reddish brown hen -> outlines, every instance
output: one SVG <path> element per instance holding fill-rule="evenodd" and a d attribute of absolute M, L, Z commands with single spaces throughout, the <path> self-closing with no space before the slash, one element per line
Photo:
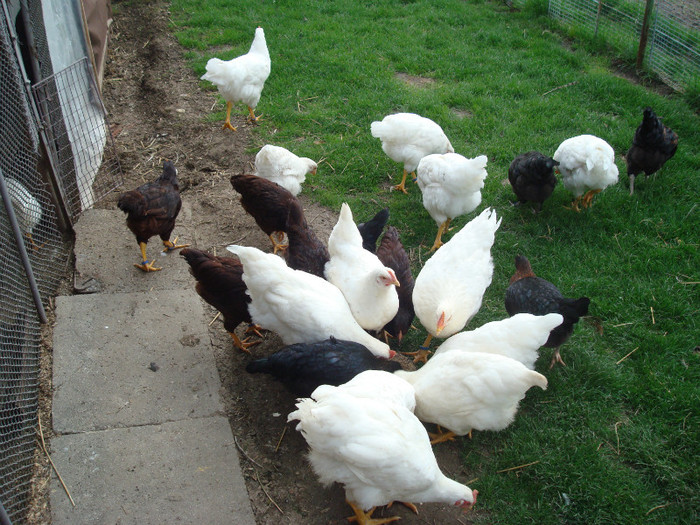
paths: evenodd
<path fill-rule="evenodd" d="M 238 337 L 234 331 L 241 322 L 253 323 L 247 308 L 251 300 L 246 292 L 247 288 L 242 278 L 243 268 L 239 260 L 229 257 L 216 256 L 204 251 L 190 248 L 182 250 L 181 254 L 190 266 L 190 272 L 197 281 L 195 289 L 200 296 L 209 304 L 218 310 L 223 315 L 224 327 L 231 336 L 237 348 L 249 353 L 248 347 L 255 345 L 260 341 L 248 342 L 248 338 L 242 341 Z"/>
<path fill-rule="evenodd" d="M 233 187 L 241 196 L 240 202 L 247 213 L 251 215 L 260 228 L 267 234 L 273 244 L 274 252 L 285 249 L 287 245 L 281 244 L 285 232 L 289 210 L 291 206 L 298 206 L 301 210 L 301 205 L 296 197 L 290 192 L 276 183 L 254 175 L 241 174 L 232 176 L 230 180 Z M 276 232 L 279 242 L 275 240 L 273 236 Z"/>
<path fill-rule="evenodd" d="M 117 206 L 128 215 L 126 221 L 128 227 L 135 235 L 141 251 L 142 263 L 134 265 L 146 272 L 162 270 L 154 266 L 155 260 L 149 261 L 146 255 L 146 246 L 149 239 L 156 235 L 160 236 L 166 252 L 185 247 L 190 245 L 177 245 L 177 236 L 172 243 L 170 237 L 175 225 L 175 221 L 181 208 L 181 201 L 177 176 L 177 171 L 172 162 L 166 161 L 163 168 L 163 172 L 156 181 L 145 184 L 135 189 L 121 194 L 118 201 Z"/>
<path fill-rule="evenodd" d="M 399 301 L 399 308 L 394 318 L 383 327 L 384 336 L 396 337 L 400 345 L 404 335 L 408 332 L 415 316 L 412 297 L 414 285 L 414 281 L 411 271 L 409 258 L 399 238 L 399 231 L 391 225 L 386 231 L 376 252 L 379 259 L 383 264 L 393 270 L 400 284 L 397 290 Z"/>
<path fill-rule="evenodd" d="M 292 269 L 299 270 L 324 278 L 324 268 L 330 257 L 326 246 L 309 226 L 304 216 L 301 206 L 292 204 L 289 208 L 287 222 L 285 228 L 288 239 L 288 246 L 284 253 L 287 266 Z"/>

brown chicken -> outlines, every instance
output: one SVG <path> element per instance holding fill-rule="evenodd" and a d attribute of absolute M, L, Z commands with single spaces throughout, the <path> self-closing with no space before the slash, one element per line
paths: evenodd
<path fill-rule="evenodd" d="M 126 222 L 128 227 L 134 234 L 141 250 L 142 264 L 133 264 L 138 268 L 146 272 L 157 271 L 163 268 L 154 267 L 155 260 L 148 261 L 146 253 L 147 240 L 156 235 L 160 236 L 166 252 L 185 247 L 190 245 L 177 245 L 177 236 L 172 242 L 169 240 L 181 207 L 181 201 L 177 177 L 177 171 L 172 162 L 166 161 L 163 168 L 163 172 L 156 181 L 145 184 L 135 189 L 121 194 L 117 204 L 118 208 L 127 214 Z"/>
<path fill-rule="evenodd" d="M 285 227 L 288 239 L 288 246 L 284 253 L 285 259 L 289 268 L 306 272 L 325 279 L 324 272 L 325 264 L 329 261 L 330 256 L 326 246 L 309 226 L 304 216 L 301 206 L 298 201 L 289 206 L 287 221 Z"/>
<path fill-rule="evenodd" d="M 362 238 L 362 247 L 372 253 L 376 253 L 377 247 L 377 242 L 385 227 L 388 221 L 389 215 L 389 208 L 384 208 L 378 212 L 372 219 L 363 223 L 359 223 L 357 227 Z"/>
<path fill-rule="evenodd" d="M 248 348 L 260 342 L 259 341 L 249 342 L 249 338 L 242 340 L 233 332 L 241 322 L 253 323 L 247 308 L 251 300 L 246 292 L 247 288 L 242 278 L 243 268 L 239 260 L 229 257 L 215 256 L 204 251 L 189 248 L 183 250 L 181 254 L 190 266 L 190 272 L 196 280 L 196 292 L 209 304 L 221 312 L 224 322 L 224 327 L 232 338 L 236 347 L 249 353 Z M 254 331 L 258 336 L 257 328 L 253 326 L 250 330 Z"/>
<path fill-rule="evenodd" d="M 288 246 L 282 243 L 286 227 L 289 210 L 291 206 L 301 206 L 297 198 L 290 192 L 276 183 L 254 175 L 241 174 L 232 176 L 230 180 L 233 187 L 241 196 L 240 202 L 247 213 L 251 215 L 260 228 L 267 234 L 273 244 L 274 254 Z M 278 241 L 274 238 L 273 233 L 277 235 Z"/>
<path fill-rule="evenodd" d="M 636 130 L 632 144 L 626 155 L 627 170 L 629 179 L 630 194 L 633 194 L 635 176 L 643 172 L 647 177 L 656 172 L 675 154 L 678 144 L 678 135 L 668 127 L 664 125 L 651 108 L 647 107 L 643 114 L 643 120 Z"/>
<path fill-rule="evenodd" d="M 399 307 L 396 316 L 384 326 L 383 331 L 385 338 L 389 336 L 397 338 L 400 345 L 404 335 L 408 332 L 415 316 L 412 298 L 414 281 L 411 271 L 409 258 L 399 238 L 399 231 L 391 225 L 386 231 L 376 252 L 377 256 L 382 263 L 393 270 L 400 284 L 397 290 L 399 301 Z"/>
<path fill-rule="evenodd" d="M 590 300 L 587 296 L 576 299 L 564 297 L 557 287 L 550 282 L 535 275 L 528 260 L 525 256 L 519 255 L 515 259 L 516 272 L 511 278 L 505 296 L 505 307 L 510 316 L 520 313 L 529 313 L 535 315 L 545 315 L 551 313 L 557 313 L 563 316 L 563 323 L 552 330 L 548 339 L 543 346 L 555 349 L 550 365 L 550 369 L 558 362 L 566 366 L 560 355 L 559 349 L 571 336 L 575 325 L 581 317 L 587 315 Z"/>

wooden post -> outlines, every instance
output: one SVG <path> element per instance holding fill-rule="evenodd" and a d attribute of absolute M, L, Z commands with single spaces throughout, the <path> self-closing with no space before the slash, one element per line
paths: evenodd
<path fill-rule="evenodd" d="M 646 3 L 641 32 L 639 46 L 637 54 L 636 66 L 637 70 L 641 70 L 643 66 L 644 57 L 647 44 L 651 18 L 654 6 L 654 0 L 646 0 Z"/>

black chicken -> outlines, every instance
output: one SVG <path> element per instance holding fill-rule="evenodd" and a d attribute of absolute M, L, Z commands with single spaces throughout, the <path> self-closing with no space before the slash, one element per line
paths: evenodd
<path fill-rule="evenodd" d="M 637 127 L 631 146 L 626 155 L 627 170 L 629 179 L 630 194 L 634 194 L 634 177 L 643 171 L 647 177 L 657 171 L 675 154 L 678 144 L 678 135 L 668 127 L 664 125 L 651 108 L 647 107 L 644 111 L 642 123 Z"/>
<path fill-rule="evenodd" d="M 289 209 L 285 229 L 288 239 L 288 246 L 284 253 L 287 266 L 293 269 L 304 271 L 325 279 L 324 268 L 330 257 L 327 248 L 310 227 L 305 219 L 301 206 L 291 205 Z"/>
<path fill-rule="evenodd" d="M 400 284 L 397 290 L 399 301 L 399 308 L 394 318 L 384 326 L 383 331 L 386 335 L 398 338 L 399 345 L 410 327 L 415 316 L 412 298 L 414 282 L 410 267 L 410 260 L 399 238 L 399 231 L 391 225 L 386 231 L 377 250 L 376 255 L 383 264 L 393 270 Z"/>
<path fill-rule="evenodd" d="M 298 206 L 301 210 L 301 204 L 293 194 L 275 182 L 253 175 L 242 174 L 232 176 L 230 180 L 233 187 L 241 196 L 240 202 L 247 213 L 251 215 L 260 228 L 268 235 L 273 244 L 274 253 L 284 249 L 288 246 L 281 243 L 284 237 L 289 210 L 291 206 Z M 277 234 L 279 242 L 273 238 L 273 233 Z"/>
<path fill-rule="evenodd" d="M 248 348 L 260 342 L 248 342 L 249 337 L 242 341 L 238 337 L 234 331 L 241 322 L 253 323 L 247 308 L 251 300 L 246 292 L 247 288 L 242 278 L 243 268 L 239 260 L 229 257 L 215 256 L 204 251 L 188 248 L 181 251 L 181 256 L 186 260 L 190 267 L 190 272 L 197 281 L 195 289 L 202 298 L 222 314 L 225 328 L 232 338 L 236 347 L 249 353 Z"/>
<path fill-rule="evenodd" d="M 364 346 L 355 342 L 339 340 L 332 337 L 330 339 L 314 343 L 301 343 L 289 345 L 266 358 L 258 359 L 249 363 L 245 369 L 250 373 L 268 373 L 283 383 L 285 387 L 297 397 L 309 397 L 318 386 L 325 384 L 337 386 L 345 383 L 363 371 L 372 369 L 393 372 L 401 368 L 400 363 L 376 357 Z"/>
<path fill-rule="evenodd" d="M 576 299 L 564 297 L 555 285 L 550 282 L 535 275 L 528 260 L 525 256 L 519 255 L 515 259 L 516 272 L 511 278 L 505 296 L 505 305 L 508 315 L 512 316 L 518 313 L 529 313 L 535 315 L 545 315 L 549 313 L 560 313 L 563 317 L 563 323 L 551 331 L 548 339 L 544 346 L 555 349 L 550 365 L 551 369 L 557 361 L 565 366 L 558 349 L 569 339 L 579 318 L 587 314 L 590 300 L 587 296 Z"/>
<path fill-rule="evenodd" d="M 534 213 L 540 212 L 543 203 L 553 193 L 557 180 L 554 169 L 560 163 L 536 151 L 531 151 L 519 155 L 511 162 L 508 172 L 508 178 L 514 192 L 519 199 L 515 205 L 529 201 L 534 203 Z"/>
<path fill-rule="evenodd" d="M 377 242 L 388 221 L 389 215 L 389 208 L 384 208 L 378 212 L 371 220 L 357 225 L 363 241 L 363 248 L 375 254 L 377 247 Z"/>
<path fill-rule="evenodd" d="M 118 200 L 117 207 L 127 214 L 126 222 L 128 227 L 135 235 L 141 251 L 142 263 L 133 265 L 147 272 L 162 270 L 154 266 L 155 260 L 149 261 L 146 254 L 146 246 L 148 241 L 152 236 L 159 235 L 165 247 L 164 252 L 186 247 L 189 244 L 177 245 L 177 236 L 172 243 L 169 239 L 181 207 L 181 201 L 177 176 L 177 171 L 172 162 L 166 161 L 163 168 L 163 172 L 156 181 L 145 184 L 133 190 L 122 193 Z"/>

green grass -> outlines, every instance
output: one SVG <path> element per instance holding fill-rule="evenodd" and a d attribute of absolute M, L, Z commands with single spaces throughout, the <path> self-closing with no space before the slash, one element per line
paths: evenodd
<path fill-rule="evenodd" d="M 402 169 L 387 157 L 369 131 L 370 123 L 398 110 L 418 113 L 441 124 L 458 153 L 471 157 L 486 153 L 489 161 L 482 206 L 474 213 L 453 221 L 458 229 L 487 205 L 504 218 L 493 248 L 495 272 L 481 309 L 467 328 L 505 317 L 503 297 L 517 252 L 528 255 L 537 274 L 556 283 L 567 296 L 591 296 L 590 319 L 580 322 L 562 353 L 568 367 L 546 370 L 550 354 L 545 348 L 538 367 L 549 379 L 549 390 L 529 392 L 513 425 L 500 433 L 482 432 L 462 442 L 465 466 L 481 493 L 477 511 L 469 516 L 478 523 L 697 523 L 700 511 L 699 430 L 699 327 L 700 119 L 682 96 L 662 97 L 613 74 L 609 59 L 565 38 L 537 4 L 514 13 L 498 2 L 449 0 L 437 1 L 215 1 L 173 0 L 174 30 L 200 76 L 209 57 L 231 58 L 247 51 L 256 25 L 264 26 L 273 66 L 257 110 L 264 115 L 249 152 L 254 154 L 265 142 L 284 146 L 301 155 L 321 160 L 317 175 L 308 178 L 303 192 L 336 211 L 347 200 L 359 222 L 386 205 L 406 247 L 413 250 L 416 274 L 438 228 L 423 209 L 418 188 L 411 184 L 408 196 L 387 191 Z M 606 139 L 616 150 L 621 182 L 597 196 L 592 209 L 578 214 L 564 208 L 572 198 L 560 184 L 537 217 L 526 207 L 511 207 L 512 189 L 503 183 L 511 160 L 519 153 L 535 149 L 551 155 L 562 140 L 586 132 Z M 653 178 L 638 177 L 634 196 L 629 195 L 623 156 L 648 104 L 681 136 L 677 155 Z M 430 83 L 413 85 L 400 80 L 398 73 L 432 79 Z M 418 344 L 426 334 L 421 328 L 408 336 L 407 346 Z M 497 471 L 539 461 L 518 471 Z"/>

